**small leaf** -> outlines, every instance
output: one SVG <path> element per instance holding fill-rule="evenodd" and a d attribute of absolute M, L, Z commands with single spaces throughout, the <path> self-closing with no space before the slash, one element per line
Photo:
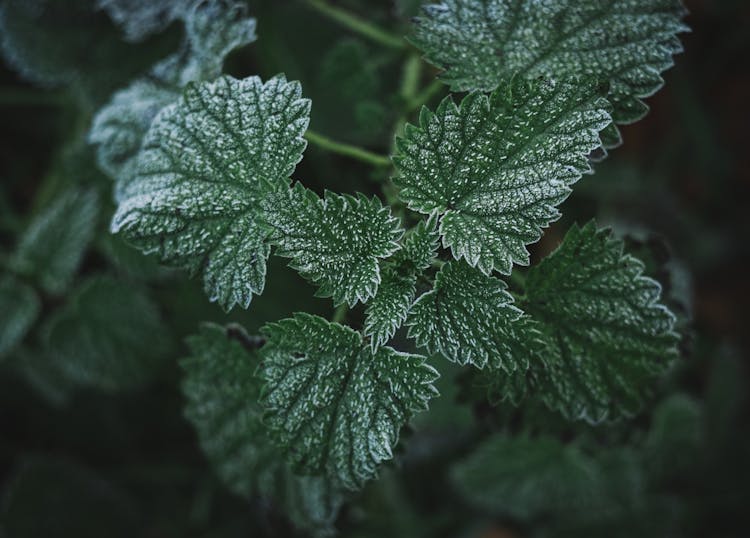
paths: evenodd
<path fill-rule="evenodd" d="M 537 391 L 545 402 L 571 419 L 583 418 L 592 422 L 634 413 L 639 410 L 654 378 L 664 371 L 676 354 L 677 335 L 673 331 L 675 318 L 668 309 L 659 303 L 661 288 L 657 282 L 642 275 L 643 264 L 635 258 L 623 253 L 623 242 L 613 237 L 608 229 L 597 230 L 594 222 L 581 227 L 573 226 L 558 249 L 529 271 L 526 282 L 526 298 L 521 307 L 540 323 L 540 327 L 557 346 L 558 353 L 549 355 L 545 365 L 530 370 Z"/>
<path fill-rule="evenodd" d="M 196 429 L 203 449 L 223 480 L 231 490 L 245 497 L 262 496 L 280 504 L 296 525 L 322 533 L 332 530 L 335 518 L 343 499 L 342 494 L 323 477 L 301 477 L 292 473 L 276 447 L 270 441 L 265 426 L 261 423 L 262 410 L 258 402 L 261 382 L 254 374 L 259 364 L 259 349 L 263 344 L 263 339 L 250 337 L 236 326 L 225 328 L 206 323 L 199 332 L 188 339 L 191 356 L 180 361 L 186 375 L 182 386 L 187 402 L 185 413 Z"/>
<path fill-rule="evenodd" d="M 263 404 L 266 409 L 265 420 L 279 444 L 286 449 L 291 462 L 300 471 L 308 473 L 324 473 L 337 484 L 349 489 L 357 489 L 374 476 L 380 463 L 391 458 L 401 428 L 414 413 L 427 409 L 427 401 L 438 393 L 432 384 L 439 374 L 424 362 L 424 357 L 397 352 L 391 348 L 383 347 L 373 352 L 355 331 L 315 316 L 300 313 L 291 318 L 266 325 L 262 332 L 269 339 L 262 350 L 263 368 L 261 373 L 266 383 L 263 393 Z"/>
<path fill-rule="evenodd" d="M 461 261 L 445 263 L 437 274 L 433 289 L 420 297 L 412 308 L 407 321 L 409 336 L 416 339 L 418 345 L 426 348 L 430 354 L 440 353 L 450 360 L 462 364 L 470 364 L 482 368 L 489 363 L 494 368 L 499 368 L 507 372 L 525 372 L 534 356 L 538 335 L 529 320 L 523 317 L 523 312 L 515 306 L 504 281 L 485 275 Z"/>
<path fill-rule="evenodd" d="M 24 232 L 10 261 L 10 265 L 14 270 L 35 280 L 42 289 L 52 294 L 61 294 L 70 284 L 79 266 L 84 253 L 91 241 L 96 229 L 99 210 L 99 201 L 95 192 L 91 190 L 84 191 L 70 190 L 58 198 L 35 218 Z"/>
<path fill-rule="evenodd" d="M 152 379 L 167 357 L 171 342 L 156 308 L 146 296 L 131 286 L 106 277 L 97 277 L 89 280 L 76 290 L 66 305 L 55 314 L 45 331 L 45 344 L 64 376 L 79 385 L 92 386 L 105 391 L 127 390 L 141 387 Z"/>
<path fill-rule="evenodd" d="M 247 308 L 253 293 L 261 293 L 265 282 L 266 262 L 270 249 L 260 222 L 261 202 L 272 193 L 287 189 L 290 175 L 301 158 L 306 144 L 302 137 L 307 125 L 311 103 L 302 98 L 300 85 L 278 76 L 263 84 L 257 76 L 239 80 L 226 76 L 214 82 L 189 85 L 180 101 L 163 109 L 151 125 L 138 158 L 136 176 L 125 190 L 112 222 L 112 232 L 123 232 L 126 238 L 146 253 L 157 253 L 163 262 L 202 274 L 206 293 L 229 311 L 236 303 Z"/>
<path fill-rule="evenodd" d="M 586 155 L 600 144 L 598 132 L 610 122 L 606 101 L 601 97 L 597 86 L 588 82 L 558 83 L 547 81 L 524 82 L 517 78 L 490 95 L 471 93 L 457 107 L 451 97 L 444 99 L 435 113 L 423 108 L 419 127 L 407 126 L 404 137 L 397 141 L 398 152 L 394 159 L 398 172 L 395 182 L 401 189 L 400 195 L 411 209 L 424 213 L 438 212 L 441 216 L 440 231 L 445 248 L 450 247 L 455 259 L 465 258 L 469 264 L 488 274 L 495 269 L 505 274 L 510 274 L 513 263 L 528 265 L 529 256 L 525 246 L 539 239 L 542 228 L 559 217 L 556 207 L 569 195 L 571 185 L 590 169 Z"/>
<path fill-rule="evenodd" d="M 673 55 L 683 50 L 676 35 L 689 30 L 681 21 L 686 12 L 680 0 L 630 0 L 615 2 L 567 0 L 549 0 L 542 3 L 532 0 L 445 0 L 424 8 L 424 16 L 417 19 L 413 42 L 424 51 L 426 59 L 444 71 L 440 77 L 455 91 L 479 90 L 490 91 L 516 73 L 529 80 L 539 77 L 548 77 L 560 80 L 578 76 L 587 76 L 609 82 L 609 99 L 614 107 L 613 118 L 617 124 L 631 123 L 646 115 L 648 107 L 640 100 L 658 91 L 664 83 L 659 74 L 673 65 Z M 607 146 L 612 147 L 620 141 L 617 128 L 608 127 Z"/>
<path fill-rule="evenodd" d="M 151 34 L 161 32 L 182 15 L 189 3 L 185 0 L 96 0 L 97 9 L 105 10 L 113 21 L 122 27 L 126 40 L 132 42 L 141 41 Z"/>
<path fill-rule="evenodd" d="M 263 203 L 266 223 L 270 230 L 270 238 L 278 255 L 292 259 L 291 266 L 305 277 L 320 286 L 318 295 L 324 297 L 332 296 L 335 305 L 345 302 L 352 306 L 359 301 L 365 302 L 374 295 L 381 280 L 378 259 L 387 257 L 398 249 L 397 241 L 403 233 L 397 221 L 375 196 L 369 199 L 360 193 L 357 197 L 326 192 L 323 200 L 297 182 L 293 188 L 269 198 Z"/>
<path fill-rule="evenodd" d="M 40 301 L 34 289 L 9 276 L 0 277 L 0 360 L 10 353 L 24 338 L 37 318 L 41 308 Z"/>

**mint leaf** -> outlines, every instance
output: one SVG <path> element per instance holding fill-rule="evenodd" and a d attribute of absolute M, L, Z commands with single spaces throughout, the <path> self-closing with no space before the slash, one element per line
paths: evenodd
<path fill-rule="evenodd" d="M 225 57 L 231 50 L 255 41 L 255 20 L 247 16 L 245 5 L 225 0 L 197 0 L 193 5 L 180 7 L 180 16 L 184 19 L 186 35 L 180 51 L 172 55 L 155 65 L 147 76 L 138 79 L 126 88 L 115 93 L 110 102 L 99 111 L 94 119 L 88 141 L 98 145 L 98 158 L 101 168 L 116 179 L 115 196 L 119 202 L 124 190 L 135 174 L 135 158 L 142 145 L 143 139 L 152 121 L 160 110 L 179 99 L 184 86 L 193 81 L 212 80 L 220 75 Z M 157 6 L 141 6 L 150 13 L 158 11 Z M 114 10 L 119 3 L 115 1 L 108 4 Z M 137 20 L 140 16 L 136 10 L 130 14 Z"/>
<path fill-rule="evenodd" d="M 598 132 L 610 122 L 606 104 L 596 85 L 585 81 L 558 83 L 547 81 L 525 82 L 516 78 L 489 96 L 473 92 L 457 106 L 451 97 L 445 98 L 434 113 L 423 108 L 418 127 L 407 126 L 404 137 L 397 141 L 397 154 L 394 159 L 398 172 L 395 182 L 401 189 L 400 196 L 411 209 L 424 213 L 436 211 L 442 215 L 440 229 L 443 245 L 450 248 L 456 259 L 464 258 L 487 275 L 495 269 L 509 275 L 513 263 L 528 264 L 529 256 L 525 246 L 539 239 L 542 228 L 559 217 L 556 207 L 569 195 L 571 185 L 590 169 L 586 155 L 600 144 Z"/>
<path fill-rule="evenodd" d="M 414 301 L 417 279 L 430 265 L 436 254 L 438 247 L 437 218 L 432 216 L 426 221 L 420 221 L 417 226 L 408 232 L 402 242 L 402 248 L 389 260 L 384 263 L 381 271 L 382 279 L 377 292 L 367 306 L 363 332 L 367 336 L 371 336 L 371 344 L 374 349 L 386 343 L 403 323 Z"/>
<path fill-rule="evenodd" d="M 229 311 L 236 303 L 247 308 L 253 293 L 260 293 L 264 287 L 267 259 L 270 248 L 260 222 L 261 202 L 271 193 L 287 189 L 290 175 L 301 158 L 305 145 L 302 135 L 307 127 L 310 105 L 301 95 L 300 85 L 278 75 L 264 84 L 257 76 L 239 80 L 225 76 L 214 82 L 189 85 L 180 101 L 163 109 L 151 125 L 138 158 L 136 176 L 126 188 L 112 223 L 112 232 L 123 232 L 125 237 L 146 253 L 157 253 L 163 262 L 202 274 L 206 294 Z"/>
<path fill-rule="evenodd" d="M 279 444 L 286 449 L 294 467 L 305 473 L 323 473 L 336 483 L 348 489 L 357 489 L 376 474 L 377 466 L 390 458 L 401 428 L 414 413 L 427 409 L 427 401 L 438 393 L 432 384 L 439 374 L 424 362 L 424 357 L 398 352 L 385 346 L 374 351 L 363 343 L 361 335 L 345 326 L 329 322 L 317 316 L 300 313 L 291 318 L 266 325 L 261 332 L 269 339 L 262 349 L 263 366 L 261 374 L 266 383 L 263 394 L 263 404 L 266 409 L 265 420 Z"/>
<path fill-rule="evenodd" d="M 34 289 L 9 276 L 0 278 L 0 359 L 2 359 L 20 343 L 38 317 L 41 307 L 40 301 Z"/>
<path fill-rule="evenodd" d="M 320 534 L 330 531 L 343 498 L 340 492 L 323 477 L 301 477 L 292 473 L 276 447 L 271 443 L 264 425 L 261 421 L 262 410 L 258 402 L 260 394 L 260 380 L 254 376 L 259 363 L 258 350 L 263 343 L 262 339 L 249 337 L 237 326 L 225 328 L 206 323 L 199 332 L 188 339 L 191 356 L 182 360 L 181 365 L 186 374 L 182 389 L 187 401 L 185 415 L 195 426 L 203 449 L 222 479 L 234 492 L 246 497 L 262 496 L 280 504 L 295 524 Z"/>
<path fill-rule="evenodd" d="M 664 82 L 659 74 L 673 65 L 673 55 L 683 50 L 676 35 L 689 29 L 681 20 L 687 12 L 679 0 L 642 0 L 581 2 L 576 0 L 552 0 L 541 3 L 534 0 L 444 0 L 440 3 L 426 6 L 422 17 L 417 19 L 413 41 L 425 54 L 425 58 L 443 71 L 441 78 L 455 91 L 477 90 L 492 91 L 507 78 L 517 73 L 528 79 L 543 77 L 562 79 L 579 76 L 590 76 L 609 83 L 609 99 L 613 106 L 613 120 L 618 124 L 630 123 L 644 116 L 649 108 L 641 100 L 659 90 Z M 614 143 L 620 138 L 612 127 L 609 139 Z"/>
<path fill-rule="evenodd" d="M 500 368 L 507 372 L 525 372 L 537 343 L 538 335 L 528 320 L 522 317 L 524 313 L 515 306 L 504 281 L 485 275 L 461 261 L 446 262 L 436 276 L 433 289 L 419 297 L 410 312 L 408 320 L 409 336 L 416 339 L 418 345 L 426 348 L 430 354 L 440 353 L 450 360 L 462 364 L 470 364 L 482 368 L 489 363 L 494 368 Z"/>
<path fill-rule="evenodd" d="M 152 34 L 161 32 L 182 15 L 188 5 L 188 0 L 96 0 L 97 9 L 105 10 L 113 21 L 122 27 L 126 40 L 132 42 L 140 41 Z"/>
<path fill-rule="evenodd" d="M 92 190 L 69 190 L 57 198 L 34 219 L 22 235 L 10 261 L 10 266 L 17 272 L 35 280 L 42 289 L 52 294 L 61 294 L 70 284 L 79 266 L 84 253 L 91 241 L 96 229 L 99 210 L 99 202 L 97 194 Z"/>
<path fill-rule="evenodd" d="M 597 505 L 606 485 L 602 483 L 598 466 L 573 446 L 563 444 L 551 438 L 506 437 L 498 434 L 487 439 L 470 455 L 451 469 L 451 479 L 461 496 L 474 506 L 489 513 L 522 519 L 589 509 Z"/>
<path fill-rule="evenodd" d="M 97 277 L 89 280 L 76 290 L 65 306 L 56 312 L 45 330 L 45 343 L 64 376 L 76 384 L 95 387 L 105 391 L 126 390 L 141 387 L 149 381 L 162 365 L 170 346 L 169 336 L 156 308 L 146 296 L 133 286 L 105 277 Z"/>
<path fill-rule="evenodd" d="M 332 296 L 335 305 L 345 302 L 352 306 L 359 301 L 365 302 L 374 295 L 380 281 L 378 259 L 387 257 L 398 249 L 397 241 L 403 233 L 398 222 L 376 197 L 368 198 L 361 194 L 356 197 L 326 192 L 322 199 L 298 183 L 293 187 L 264 201 L 265 221 L 270 231 L 270 239 L 278 255 L 292 259 L 291 266 L 305 277 L 320 286 L 318 295 L 324 297 Z"/>
<path fill-rule="evenodd" d="M 572 226 L 558 249 L 529 271 L 526 282 L 526 297 L 521 307 L 540 323 L 540 327 L 557 348 L 558 352 L 547 356 L 546 366 L 530 370 L 532 381 L 544 401 L 571 419 L 583 418 L 592 422 L 634 413 L 639 410 L 654 378 L 665 370 L 676 353 L 677 336 L 673 330 L 675 318 L 659 301 L 661 289 L 657 282 L 642 275 L 643 264 L 635 258 L 623 253 L 623 241 L 613 238 L 608 229 L 598 230 L 591 221 L 583 227 Z"/>

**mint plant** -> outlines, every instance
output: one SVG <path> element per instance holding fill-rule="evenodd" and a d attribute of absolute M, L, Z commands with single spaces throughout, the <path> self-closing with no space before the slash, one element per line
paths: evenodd
<path fill-rule="evenodd" d="M 60 295 L 69 288 L 94 233 L 92 223 L 103 213 L 112 233 L 145 254 L 200 281 L 206 297 L 227 312 L 252 308 L 265 290 L 273 257 L 281 257 L 312 286 L 311 293 L 330 300 L 330 317 L 300 311 L 285 319 L 269 319 L 255 336 L 236 324 L 195 326 L 182 365 L 185 415 L 196 429 L 203 450 L 229 488 L 242 496 L 272 499 L 297 527 L 325 535 L 333 530 L 338 512 L 401 450 L 404 427 L 440 397 L 435 384 L 450 362 L 465 369 L 485 401 L 504 406 L 527 406 L 588 431 L 630 418 L 652 403 L 653 388 L 679 354 L 675 315 L 663 304 L 660 284 L 645 275 L 645 264 L 624 250 L 622 238 L 592 221 L 572 225 L 556 249 L 535 263 L 528 249 L 563 212 L 577 182 L 623 141 L 618 128 L 642 118 L 648 109 L 643 100 L 657 91 L 680 46 L 685 11 L 679 0 L 574 1 L 566 0 L 448 0 L 423 6 L 406 41 L 325 1 L 309 0 L 305 4 L 404 60 L 400 107 L 388 155 L 329 138 L 309 128 L 312 108 L 303 85 L 284 76 L 236 78 L 222 72 L 227 56 L 263 37 L 245 4 L 234 0 L 144 1 L 99 0 L 97 4 L 121 29 L 123 41 L 139 43 L 177 25 L 183 35 L 176 51 L 155 62 L 97 106 L 85 137 L 95 149 L 100 170 L 111 179 L 112 207 L 90 192 L 72 192 L 58 198 L 25 232 L 8 262 L 10 274 L 0 281 L 0 357 L 19 347 L 40 313 L 39 293 Z M 40 330 L 41 340 L 56 353 L 55 373 L 73 384 L 115 392 L 149 383 L 172 348 L 153 298 L 104 274 L 85 279 Z M 565 505 L 571 493 L 589 506 L 605 496 L 599 476 L 610 463 L 594 461 L 556 438 L 497 434 L 451 471 L 452 480 L 473 504 L 507 507 L 506 513 L 522 519 L 542 512 L 542 503 L 524 485 L 529 469 L 537 487 L 552 488 L 555 505 Z M 381 192 L 332 192 L 323 178 L 308 178 L 299 167 L 309 145 L 367 164 Z M 10 32 L 1 39 L 6 56 L 34 81 L 53 83 L 71 80 L 73 69 L 49 76 L 49 66 Z M 32 17 L 19 2 L 0 7 L 0 28 L 17 30 L 16 17 Z M 385 111 L 361 108 L 362 117 L 382 117 Z M 336 54 L 358 54 L 356 47 Z"/>

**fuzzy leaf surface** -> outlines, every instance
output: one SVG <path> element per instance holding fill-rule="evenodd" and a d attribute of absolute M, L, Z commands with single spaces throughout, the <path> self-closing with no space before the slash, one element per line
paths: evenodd
<path fill-rule="evenodd" d="M 302 136 L 308 124 L 310 102 L 302 98 L 300 85 L 278 76 L 263 84 L 257 76 L 239 80 L 226 76 L 212 82 L 188 85 L 180 101 L 163 109 L 151 125 L 138 158 L 136 176 L 126 189 L 111 226 L 113 232 L 122 232 L 126 238 L 146 253 L 157 253 L 163 262 L 202 274 L 205 292 L 227 310 L 238 304 L 247 308 L 254 293 L 261 293 L 265 282 L 266 262 L 270 249 L 260 221 L 261 203 L 269 194 L 288 189 L 289 177 L 300 160 L 306 144 Z"/>
<path fill-rule="evenodd" d="M 390 255 L 399 248 L 396 242 L 403 233 L 398 222 L 376 197 L 368 198 L 360 194 L 356 197 L 326 192 L 322 199 L 298 183 L 293 188 L 267 199 L 264 203 L 266 225 L 270 230 L 270 239 L 278 255 L 292 259 L 290 266 L 319 286 L 318 295 L 324 297 L 332 297 L 335 304 L 346 303 L 352 306 L 359 301 L 365 302 L 375 294 L 381 279 L 378 261 Z"/>
<path fill-rule="evenodd" d="M 673 56 L 683 50 L 677 35 L 689 30 L 682 20 L 686 12 L 680 0 L 598 0 L 581 2 L 577 0 L 444 0 L 424 7 L 423 17 L 417 19 L 413 41 L 425 54 L 425 58 L 443 71 L 441 77 L 454 91 L 493 90 L 505 79 L 517 73 L 527 79 L 548 77 L 560 80 L 578 76 L 586 76 L 609 82 L 610 87 L 608 97 L 614 107 L 613 118 L 617 124 L 631 123 L 643 117 L 649 108 L 641 101 L 659 90 L 663 84 L 660 74 L 673 65 Z M 619 140 L 615 129 L 610 140 Z"/>
<path fill-rule="evenodd" d="M 69 190 L 55 200 L 34 219 L 22 235 L 9 263 L 14 270 L 31 278 L 43 289 L 52 294 L 60 294 L 69 286 L 81 262 L 84 252 L 89 245 L 96 230 L 100 204 L 97 194 L 93 191 Z"/>
<path fill-rule="evenodd" d="M 536 389 L 546 403 L 572 419 L 583 418 L 593 422 L 632 414 L 639 410 L 654 378 L 664 371 L 676 354 L 677 336 L 673 330 L 676 317 L 660 302 L 661 287 L 657 282 L 644 276 L 642 262 L 623 252 L 623 243 L 606 229 L 597 230 L 595 223 L 591 222 L 582 227 L 573 225 L 558 249 L 529 271 L 526 283 L 526 298 L 521 307 L 535 319 L 557 348 L 557 352 L 549 356 L 545 366 L 531 371 Z"/>
<path fill-rule="evenodd" d="M 336 483 L 348 489 L 357 489 L 376 474 L 378 465 L 391 457 L 401 428 L 414 414 L 427 408 L 428 400 L 438 393 L 432 384 L 438 376 L 436 371 L 424 363 L 424 357 L 398 352 L 387 346 L 373 350 L 363 342 L 360 334 L 344 326 L 329 322 L 319 317 L 300 313 L 291 318 L 266 325 L 262 331 L 268 340 L 262 351 L 264 387 L 263 404 L 266 410 L 265 420 L 280 446 L 286 449 L 291 462 L 297 470 L 308 473 L 323 473 Z"/>
<path fill-rule="evenodd" d="M 488 96 L 481 93 L 472 93 L 457 106 L 451 97 L 444 99 L 434 113 L 424 108 L 420 116 L 419 127 L 407 126 L 404 137 L 397 141 L 397 153 L 394 159 L 398 173 L 395 182 L 401 189 L 400 196 L 411 209 L 424 213 L 438 212 L 441 216 L 440 231 L 444 247 L 449 247 L 456 259 L 463 259 L 487 274 L 495 269 L 505 274 L 510 274 L 513 263 L 528 264 L 529 258 L 526 245 L 539 239 L 542 228 L 560 217 L 556 207 L 569 195 L 571 185 L 591 169 L 586 156 L 601 144 L 598 133 L 610 122 L 607 103 L 596 84 L 585 81 L 558 83 L 543 80 L 530 82 L 514 79 Z"/>
<path fill-rule="evenodd" d="M 126 40 L 132 42 L 140 41 L 152 34 L 160 32 L 181 16 L 189 5 L 189 0 L 96 0 L 97 8 L 105 10 L 112 20 L 122 28 Z"/>
<path fill-rule="evenodd" d="M 223 480 L 231 490 L 245 497 L 261 496 L 279 503 L 295 525 L 321 533 L 331 530 L 343 496 L 324 477 L 304 477 L 293 474 L 268 436 L 267 430 L 262 421 L 262 409 L 259 403 L 261 380 L 254 375 L 260 362 L 259 349 L 263 343 L 263 339 L 250 337 L 237 327 L 225 328 L 206 323 L 198 333 L 188 338 L 191 355 L 180 362 L 186 374 L 182 388 L 187 401 L 185 415 L 196 428 L 203 449 Z"/>

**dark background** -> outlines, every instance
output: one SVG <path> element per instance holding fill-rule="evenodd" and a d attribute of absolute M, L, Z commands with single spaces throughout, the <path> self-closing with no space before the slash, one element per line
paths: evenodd
<path fill-rule="evenodd" d="M 663 394 L 681 392 L 701 403 L 705 423 L 699 458 L 668 489 L 687 515 L 679 533 L 691 536 L 747 536 L 750 531 L 748 385 L 750 335 L 747 311 L 750 300 L 750 152 L 747 145 L 750 116 L 750 5 L 743 0 L 690 1 L 687 21 L 694 31 L 682 36 L 685 50 L 665 77 L 667 86 L 647 101 L 653 110 L 644 120 L 622 129 L 625 144 L 577 184 L 562 210 L 563 216 L 533 248 L 533 260 L 555 247 L 570 224 L 596 218 L 628 236 L 629 245 L 650 259 L 651 275 L 663 282 L 687 329 L 680 364 L 661 389 Z M 198 447 L 194 431 L 183 418 L 177 359 L 186 353 L 182 341 L 204 320 L 239 321 L 253 332 L 266 321 L 280 319 L 299 309 L 330 316 L 330 301 L 312 298 L 313 289 L 276 258 L 271 264 L 266 292 L 246 311 L 226 314 L 206 300 L 198 282 L 173 272 L 146 283 L 170 331 L 152 337 L 169 339 L 172 349 L 158 378 L 144 390 L 114 395 L 79 389 L 55 404 L 30 386 L 8 361 L 0 365 L 0 486 L 7 537 L 33 536 L 40 518 L 50 522 L 49 536 L 272 536 L 292 532 L 272 507 L 234 497 L 219 483 Z M 265 78 L 282 71 L 302 83 L 305 95 L 313 99 L 312 129 L 384 153 L 389 151 L 400 66 L 391 53 L 360 39 L 294 2 L 251 2 L 252 13 L 258 18 L 259 41 L 229 57 L 227 71 L 237 76 L 258 74 Z M 0 251 L 9 251 L 28 220 L 71 181 L 94 185 L 106 194 L 110 184 L 96 169 L 90 151 L 76 143 L 98 105 L 177 42 L 180 34 L 174 24 L 165 34 L 129 50 L 130 64 L 108 76 L 83 98 L 66 88 L 41 88 L 26 82 L 8 67 L 0 67 Z M 405 451 L 396 457 L 401 469 L 386 470 L 339 518 L 345 536 L 396 535 L 509 537 L 525 535 L 524 529 L 500 520 L 487 520 L 462 507 L 445 483 L 444 470 L 454 453 L 439 450 L 457 422 L 470 415 L 485 420 L 487 411 L 465 400 L 458 411 L 450 390 L 425 424 L 417 424 Z M 315 190 L 375 193 L 368 166 L 310 148 L 294 176 Z M 399 33 L 406 33 L 410 3 L 350 1 L 339 3 Z M 99 241 L 87 252 L 79 278 L 103 271 L 117 271 L 102 254 Z M 95 31 L 117 36 L 117 30 L 102 13 Z M 82 71 L 97 63 L 93 43 L 80 59 Z M 410 458 L 409 446 L 430 451 L 432 458 Z M 106 207 L 99 228 L 104 237 L 113 206 Z M 65 298 L 48 297 L 44 309 L 54 310 Z"/>

